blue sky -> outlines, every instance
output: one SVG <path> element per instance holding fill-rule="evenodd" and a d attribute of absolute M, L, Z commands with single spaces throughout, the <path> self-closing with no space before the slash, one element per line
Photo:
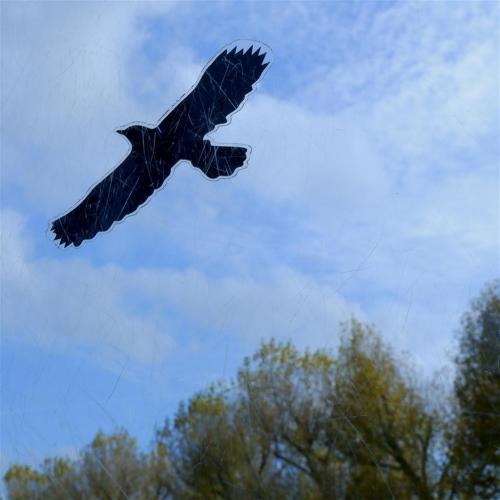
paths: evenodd
<path fill-rule="evenodd" d="M 220 2 L 138 3 L 2 3 L 1 294 L 1 436 L 2 468 L 13 461 L 36 464 L 46 455 L 76 453 L 98 431 L 123 426 L 147 445 L 154 428 L 175 412 L 178 402 L 217 379 L 230 377 L 248 354 L 265 338 L 292 339 L 299 347 L 336 347 L 340 323 L 354 315 L 376 325 L 386 340 L 426 374 L 449 364 L 460 316 L 484 283 L 499 275 L 499 7 L 497 2 L 426 2 L 232 3 Z M 153 123 L 194 83 L 206 62 L 222 47 L 237 39 L 257 39 L 272 47 L 274 62 L 261 84 L 229 126 L 218 129 L 214 139 L 252 145 L 249 166 L 232 179 L 210 182 L 187 164 L 179 165 L 165 187 L 137 214 L 78 248 L 58 249 L 47 234 L 49 220 L 65 212 L 127 153 L 127 143 L 113 130 L 134 121 Z"/>

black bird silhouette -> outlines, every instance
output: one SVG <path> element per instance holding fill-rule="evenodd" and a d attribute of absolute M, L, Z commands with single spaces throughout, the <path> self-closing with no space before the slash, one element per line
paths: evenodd
<path fill-rule="evenodd" d="M 242 146 L 214 145 L 204 137 L 219 125 L 227 123 L 230 115 L 236 111 L 261 77 L 269 62 L 264 63 L 267 54 L 259 46 L 255 52 L 252 44 L 246 51 L 235 46 L 220 52 L 206 68 L 198 82 L 161 120 L 156 127 L 133 125 L 117 131 L 129 140 L 132 150 L 119 166 L 93 187 L 87 195 L 77 206 L 61 217 L 53 221 L 50 228 L 59 244 L 79 246 L 84 240 L 91 239 L 99 232 L 108 230 L 114 223 L 137 210 L 168 178 L 174 166 L 181 160 L 187 160 L 211 179 L 230 176 L 245 163 L 248 149 Z"/>

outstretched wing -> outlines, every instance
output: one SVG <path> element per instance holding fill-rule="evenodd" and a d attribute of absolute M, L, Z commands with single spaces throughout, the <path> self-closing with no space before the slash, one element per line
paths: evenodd
<path fill-rule="evenodd" d="M 236 53 L 236 47 L 230 51 L 226 50 L 220 53 L 206 69 L 198 83 L 194 88 L 159 125 L 160 129 L 164 126 L 169 128 L 178 126 L 181 120 L 185 128 L 195 136 L 202 138 L 218 125 L 227 123 L 228 116 L 238 109 L 243 102 L 247 94 L 251 92 L 255 83 L 260 79 L 264 70 L 269 63 L 263 63 L 267 53 L 260 53 L 260 47 L 254 53 L 252 45 L 245 53 L 242 49 Z"/>
<path fill-rule="evenodd" d="M 151 196 L 155 189 L 161 186 L 170 173 L 171 168 L 161 163 L 147 163 L 143 157 L 132 151 L 126 159 L 112 172 L 94 187 L 85 198 L 72 210 L 52 223 L 51 228 L 60 244 L 79 246 L 83 240 L 91 239 L 99 232 L 108 230 L 114 222 L 122 220 L 125 216 L 134 212 Z"/>

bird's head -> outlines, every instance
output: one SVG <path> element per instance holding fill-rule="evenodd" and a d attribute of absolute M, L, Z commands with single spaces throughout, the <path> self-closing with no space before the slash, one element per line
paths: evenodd
<path fill-rule="evenodd" d="M 140 125 L 132 125 L 125 128 L 117 129 L 116 132 L 124 136 L 133 144 L 138 144 L 142 143 L 146 129 L 147 128 Z"/>

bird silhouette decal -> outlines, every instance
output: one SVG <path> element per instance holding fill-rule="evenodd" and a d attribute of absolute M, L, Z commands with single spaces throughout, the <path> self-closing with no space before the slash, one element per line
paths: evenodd
<path fill-rule="evenodd" d="M 229 117 L 241 107 L 246 97 L 254 88 L 269 64 L 267 60 L 268 48 L 256 43 L 245 49 L 240 49 L 240 42 L 236 42 L 213 58 L 202 73 L 196 85 L 168 112 L 161 118 L 157 126 L 147 126 L 140 124 L 133 124 L 117 131 L 129 140 L 131 147 L 129 153 L 119 165 L 89 191 L 85 198 L 64 215 L 52 222 L 50 227 L 59 245 L 78 247 L 85 240 L 92 239 L 97 233 L 109 230 L 112 225 L 140 208 L 165 182 L 178 162 L 186 160 L 199 169 L 210 179 L 230 176 L 247 161 L 248 148 L 240 145 L 214 145 L 205 137 L 219 126 L 228 123 Z"/>

